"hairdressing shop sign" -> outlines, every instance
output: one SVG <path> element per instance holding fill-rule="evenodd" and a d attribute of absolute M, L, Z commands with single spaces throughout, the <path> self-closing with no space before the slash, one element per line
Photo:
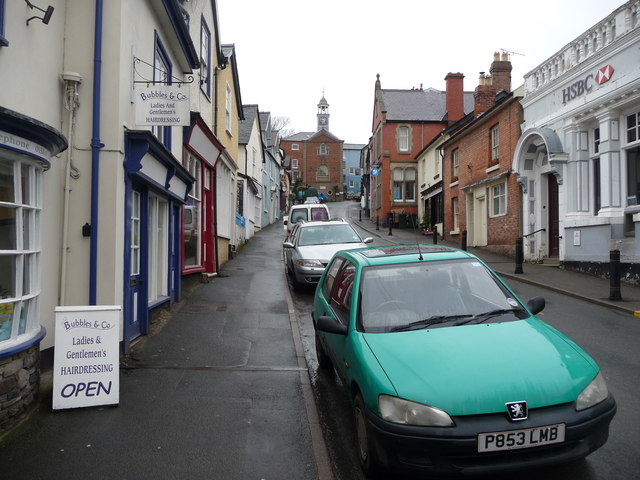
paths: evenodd
<path fill-rule="evenodd" d="M 135 104 L 136 124 L 150 126 L 177 126 L 181 125 L 186 126 L 190 125 L 190 112 L 189 89 L 183 86 L 163 85 L 143 85 L 137 84 L 135 87 Z"/>
<path fill-rule="evenodd" d="M 104 405 L 117 405 L 119 401 L 119 374 L 120 306 L 68 306 L 55 308 L 55 340 L 53 394 L 53 410 L 76 408 Z"/>

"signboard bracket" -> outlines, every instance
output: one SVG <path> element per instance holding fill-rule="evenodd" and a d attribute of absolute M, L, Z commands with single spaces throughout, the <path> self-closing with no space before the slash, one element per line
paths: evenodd
<path fill-rule="evenodd" d="M 147 84 L 147 86 L 154 84 L 167 85 L 176 85 L 180 86 L 184 84 L 192 84 L 194 81 L 194 75 L 187 75 L 188 80 L 184 81 L 177 77 L 171 76 L 171 80 L 164 81 L 160 80 L 151 80 L 147 79 L 137 70 L 136 65 L 140 63 L 144 64 L 150 67 L 154 70 L 161 70 L 153 65 L 141 59 L 134 56 L 134 71 L 137 76 L 144 80 L 134 80 L 133 83 L 136 84 Z"/>

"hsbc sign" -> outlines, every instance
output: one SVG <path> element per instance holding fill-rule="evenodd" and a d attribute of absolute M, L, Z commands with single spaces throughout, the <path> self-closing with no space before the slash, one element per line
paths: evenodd
<path fill-rule="evenodd" d="M 563 104 L 564 104 L 578 97 L 588 93 L 594 88 L 594 82 L 598 85 L 602 85 L 610 80 L 614 72 L 614 68 L 610 65 L 605 65 L 598 70 L 594 75 L 593 73 L 588 75 L 583 79 L 579 80 L 562 90 Z"/>

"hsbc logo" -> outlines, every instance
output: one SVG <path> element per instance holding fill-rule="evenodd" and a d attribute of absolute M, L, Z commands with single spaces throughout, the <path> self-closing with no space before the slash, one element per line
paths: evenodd
<path fill-rule="evenodd" d="M 613 74 L 614 69 L 611 65 L 607 65 L 600 68 L 595 75 L 591 74 L 587 75 L 584 79 L 579 80 L 571 85 L 562 90 L 563 104 L 564 104 L 578 97 L 588 93 L 593 89 L 593 82 L 601 85 L 609 81 Z"/>
<path fill-rule="evenodd" d="M 595 77 L 595 80 L 598 85 L 601 85 L 609 81 L 614 72 L 614 68 L 610 65 L 605 66 L 600 68 Z"/>

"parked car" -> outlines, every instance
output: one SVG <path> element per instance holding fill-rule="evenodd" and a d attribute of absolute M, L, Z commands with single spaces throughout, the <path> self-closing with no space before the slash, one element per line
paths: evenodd
<path fill-rule="evenodd" d="M 311 196 L 306 198 L 304 203 L 309 204 L 317 204 L 321 203 L 320 200 L 321 199 L 317 196 Z"/>
<path fill-rule="evenodd" d="M 434 245 L 377 247 L 338 252 L 331 260 L 315 292 L 313 315 L 318 363 L 329 372 L 338 372 L 352 402 L 360 463 L 367 475 L 388 470 L 441 474 L 488 473 L 555 464 L 581 458 L 602 446 L 608 438 L 609 425 L 618 407 L 597 364 L 579 346 L 535 316 L 546 306 L 542 296 L 523 304 L 508 286 L 478 258 L 464 251 Z"/>
<path fill-rule="evenodd" d="M 331 218 L 329 210 L 327 206 L 323 204 L 299 204 L 290 206 L 289 214 L 283 217 L 284 228 L 287 235 L 289 235 L 294 225 L 300 221 L 312 221 L 327 220 Z"/>
<path fill-rule="evenodd" d="M 316 285 L 321 277 L 328 262 L 337 251 L 345 249 L 364 247 L 374 240 L 370 237 L 363 239 L 349 223 L 340 219 L 311 222 L 304 222 L 296 224 L 290 235 L 283 241 L 285 267 L 292 280 L 295 289 L 302 285 Z"/>

